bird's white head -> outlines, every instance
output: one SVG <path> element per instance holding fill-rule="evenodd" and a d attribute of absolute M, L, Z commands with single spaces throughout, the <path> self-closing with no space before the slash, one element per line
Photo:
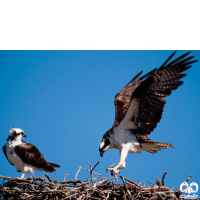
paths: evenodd
<path fill-rule="evenodd" d="M 113 128 L 112 128 L 108 130 L 104 135 L 102 140 L 100 144 L 99 150 L 101 158 L 102 156 L 103 158 L 103 155 L 108 149 L 113 148 L 112 141 L 112 137 L 111 139 L 113 132 Z"/>
<path fill-rule="evenodd" d="M 13 139 L 17 139 L 21 140 L 23 138 L 21 137 L 26 137 L 26 136 L 23 130 L 19 128 L 14 128 L 13 126 L 9 132 L 10 136 L 7 138 L 13 140 Z"/>

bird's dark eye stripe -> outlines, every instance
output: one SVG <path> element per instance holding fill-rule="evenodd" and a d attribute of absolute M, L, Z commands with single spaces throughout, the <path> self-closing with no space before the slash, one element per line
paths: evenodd
<path fill-rule="evenodd" d="M 24 133 L 22 132 L 18 132 L 20 133 L 15 133 L 16 136 L 21 135 Z"/>
<path fill-rule="evenodd" d="M 105 145 L 105 147 L 110 144 L 110 142 L 108 138 L 106 138 L 105 143 L 104 147 Z"/>

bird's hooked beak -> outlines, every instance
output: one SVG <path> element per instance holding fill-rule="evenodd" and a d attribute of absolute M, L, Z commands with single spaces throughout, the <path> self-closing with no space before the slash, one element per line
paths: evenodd
<path fill-rule="evenodd" d="M 100 151 L 100 156 L 103 157 L 104 152 L 101 150 Z"/>
<path fill-rule="evenodd" d="M 26 138 L 27 137 L 25 133 L 23 131 L 22 136 Z"/>

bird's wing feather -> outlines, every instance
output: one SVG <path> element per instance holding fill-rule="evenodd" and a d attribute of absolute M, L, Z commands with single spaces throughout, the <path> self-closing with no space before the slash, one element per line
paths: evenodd
<path fill-rule="evenodd" d="M 41 168 L 45 170 L 47 167 L 47 170 L 50 166 L 51 171 L 53 170 L 51 164 L 46 161 L 40 151 L 33 145 L 29 143 L 22 141 L 22 144 L 18 145 L 14 148 L 14 150 L 18 156 L 19 156 L 24 163 L 29 164 L 37 168 Z"/>
<path fill-rule="evenodd" d="M 10 164 L 14 166 L 9 160 L 6 154 L 6 147 L 5 144 L 2 148 L 3 151 L 6 157 Z"/>
<path fill-rule="evenodd" d="M 138 84 L 132 92 L 131 97 L 129 101 L 128 108 L 125 113 L 119 125 L 120 125 L 127 129 L 132 129 L 133 133 L 137 135 L 137 137 L 144 139 L 156 128 L 157 124 L 160 120 L 162 115 L 164 105 L 167 101 L 163 98 L 170 95 L 172 91 L 176 89 L 184 83 L 178 79 L 180 79 L 187 75 L 185 74 L 180 74 L 184 71 L 190 68 L 192 63 L 196 62 L 197 60 L 190 61 L 194 56 L 189 57 L 185 58 L 190 52 L 187 53 L 179 57 L 172 62 L 168 63 L 170 59 L 175 55 L 175 51 L 159 69 L 154 71 L 147 76 L 141 77 L 138 81 L 145 77 L 146 79 Z"/>
<path fill-rule="evenodd" d="M 142 71 L 141 71 L 118 93 L 116 94 L 114 102 L 115 106 L 115 120 L 113 124 L 113 127 L 118 126 L 121 121 L 124 117 L 127 110 L 128 109 L 132 94 L 134 91 L 146 76 L 146 75 L 142 77 L 140 79 L 139 77 L 142 73 Z M 148 75 L 154 72 L 156 70 L 153 70 L 147 74 Z"/>

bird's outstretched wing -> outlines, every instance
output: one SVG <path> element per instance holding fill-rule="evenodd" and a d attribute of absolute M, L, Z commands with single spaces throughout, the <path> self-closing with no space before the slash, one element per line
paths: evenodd
<path fill-rule="evenodd" d="M 10 164 L 14 166 L 9 160 L 6 154 L 6 147 L 5 144 L 2 148 L 3 151 L 6 157 Z"/>
<path fill-rule="evenodd" d="M 53 172 L 55 171 L 54 167 L 58 167 L 60 166 L 52 163 L 47 162 L 44 158 L 40 151 L 33 145 L 29 143 L 22 141 L 22 144 L 19 145 L 14 148 L 14 150 L 16 153 L 21 159 L 24 163 L 29 164 L 35 167 L 36 168 L 44 170 L 44 171 Z"/>
<path fill-rule="evenodd" d="M 113 127 L 118 126 L 121 121 L 124 117 L 127 110 L 128 109 L 132 94 L 138 86 L 139 86 L 143 79 L 153 73 L 156 69 L 153 70 L 144 76 L 140 78 L 138 78 L 142 73 L 142 71 L 137 74 L 120 92 L 116 94 L 114 102 L 115 104 L 115 120 L 113 126 Z"/>
<path fill-rule="evenodd" d="M 116 96 L 115 100 L 116 110 L 116 114 L 115 121 L 113 125 L 114 126 L 120 125 L 136 134 L 138 138 L 144 139 L 156 128 L 157 124 L 160 120 L 162 115 L 164 105 L 167 101 L 163 98 L 170 95 L 172 91 L 178 88 L 178 87 L 184 83 L 180 79 L 187 75 L 181 73 L 190 68 L 192 63 L 196 62 L 197 60 L 189 61 L 195 57 L 193 56 L 185 58 L 190 52 L 187 53 L 181 56 L 169 63 L 170 59 L 175 55 L 176 50 L 165 62 L 159 69 L 155 69 L 146 75 L 140 78 L 138 78 L 141 73 L 140 73 L 127 85 Z M 147 78 L 144 80 L 142 79 Z"/>

